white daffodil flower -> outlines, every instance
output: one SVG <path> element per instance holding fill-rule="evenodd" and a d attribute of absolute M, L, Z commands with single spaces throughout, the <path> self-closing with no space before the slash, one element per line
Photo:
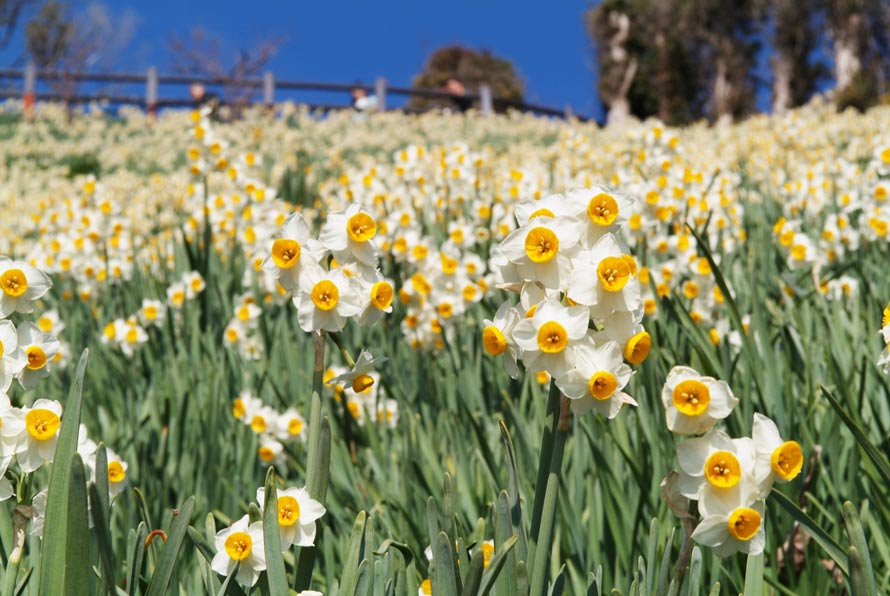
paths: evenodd
<path fill-rule="evenodd" d="M 756 457 L 756 463 L 754 473 L 759 489 L 759 494 L 764 497 L 768 494 L 775 481 L 787 482 L 797 477 L 801 472 L 804 461 L 804 456 L 800 444 L 794 440 L 784 441 L 780 435 L 776 425 L 770 418 L 755 412 L 753 420 L 752 436 Z"/>
<path fill-rule="evenodd" d="M 305 488 L 292 487 L 283 489 L 277 491 L 277 506 L 282 550 L 287 550 L 292 546 L 313 546 L 316 534 L 316 521 L 324 515 L 326 510 L 319 502 L 311 498 L 308 492 Z M 257 491 L 257 501 L 262 512 L 264 510 L 265 498 L 264 488 L 260 487 Z"/>
<path fill-rule="evenodd" d="M 5 318 L 15 312 L 24 313 L 30 313 L 34 311 L 36 301 L 44 296 L 52 286 L 50 278 L 44 273 L 27 263 L 20 261 L 14 261 L 4 256 L 0 256 L 0 318 Z"/>
<path fill-rule="evenodd" d="M 557 377 L 565 373 L 574 365 L 573 352 L 570 348 L 587 334 L 588 324 L 588 310 L 584 307 L 565 307 L 555 299 L 548 299 L 538 305 L 532 317 L 523 319 L 516 324 L 513 331 L 513 339 L 522 351 L 522 361 L 530 372 L 546 371 L 553 377 Z"/>
<path fill-rule="evenodd" d="M 729 387 L 725 382 L 701 375 L 689 367 L 677 366 L 670 371 L 662 391 L 662 401 L 666 411 L 667 427 L 673 432 L 680 434 L 699 434 L 710 430 L 718 421 L 727 417 L 738 403 L 738 399 L 733 395 Z"/>
<path fill-rule="evenodd" d="M 636 401 L 623 391 L 634 372 L 623 362 L 621 347 L 615 342 L 609 342 L 597 347 L 589 336 L 573 348 L 574 354 L 574 367 L 556 379 L 556 384 L 567 398 L 571 399 L 571 409 L 577 416 L 593 411 L 609 419 L 615 418 L 624 404 L 638 405 Z"/>
<path fill-rule="evenodd" d="M 266 569 L 262 521 L 249 523 L 249 517 L 246 515 L 228 527 L 218 532 L 215 538 L 215 547 L 216 553 L 211 562 L 211 569 L 222 576 L 229 576 L 238 564 L 238 570 L 235 579 L 241 586 L 250 587 L 254 585 L 258 579 L 260 572 Z"/>

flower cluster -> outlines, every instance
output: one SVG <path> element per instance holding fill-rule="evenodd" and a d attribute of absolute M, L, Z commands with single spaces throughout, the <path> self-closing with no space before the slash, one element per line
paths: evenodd
<path fill-rule="evenodd" d="M 343 329 L 350 318 L 365 326 L 373 325 L 386 313 L 391 312 L 394 292 L 393 284 L 384 278 L 377 266 L 379 251 L 374 240 L 377 233 L 377 223 L 368 212 L 355 205 L 342 212 L 330 212 L 317 240 L 312 237 L 309 226 L 300 212 L 293 213 L 284 224 L 278 237 L 271 243 L 270 254 L 263 263 L 263 270 L 276 279 L 283 289 L 291 293 L 297 309 L 300 327 L 306 332 L 319 331 L 337 332 Z"/>
<path fill-rule="evenodd" d="M 237 569 L 236 581 L 244 587 L 254 586 L 259 577 L 260 572 L 266 569 L 263 527 L 262 521 L 251 521 L 249 516 L 245 515 L 228 527 L 218 531 L 215 540 L 215 554 L 211 563 L 212 569 L 220 575 L 229 576 Z M 320 503 L 312 499 L 305 488 L 290 487 L 277 491 L 277 506 L 281 547 L 284 552 L 295 546 L 314 546 L 316 532 L 316 522 L 327 512 Z M 262 487 L 257 490 L 256 499 L 262 513 L 265 503 L 265 491 Z"/>
<path fill-rule="evenodd" d="M 296 441 L 306 441 L 306 423 L 302 415 L 294 408 L 288 408 L 284 412 L 280 412 L 265 404 L 248 390 L 242 390 L 232 403 L 232 413 L 235 418 L 249 427 L 259 438 L 258 456 L 265 464 L 270 465 L 281 462 L 284 452 L 284 443 Z"/>
<path fill-rule="evenodd" d="M 374 358 L 366 351 L 362 351 L 351 370 L 335 365 L 326 370 L 324 376 L 325 386 L 336 402 L 345 404 L 346 409 L 359 426 L 364 426 L 368 412 L 375 416 L 376 422 L 394 429 L 398 421 L 398 401 L 388 398 L 383 398 L 380 389 L 380 376 L 375 367 L 387 359 L 383 357 Z"/>
<path fill-rule="evenodd" d="M 648 355 L 651 342 L 641 323 L 644 314 L 636 261 L 615 235 L 630 216 L 633 201 L 600 186 L 519 202 L 515 211 L 519 226 L 493 249 L 492 261 L 500 278 L 499 285 L 520 295 L 519 307 L 503 303 L 492 320 L 486 320 L 482 335 L 483 346 L 490 355 L 503 357 L 508 373 L 518 376 L 517 358 L 529 372 L 547 372 L 564 395 L 571 399 L 572 410 L 578 414 L 594 411 L 609 418 L 616 417 L 623 404 L 637 404 L 624 390 L 633 373 L 625 361 L 639 365 Z"/>
<path fill-rule="evenodd" d="M 715 424 L 729 416 L 738 401 L 726 383 L 700 374 L 688 367 L 675 367 L 668 375 L 662 393 L 668 428 L 679 435 L 703 435 L 681 441 L 677 447 L 677 458 L 680 469 L 664 481 L 665 494 L 672 508 L 680 515 L 687 515 L 688 499 L 695 500 L 701 518 L 692 534 L 693 540 L 710 547 L 721 558 L 739 551 L 749 554 L 757 554 L 763 551 L 765 543 L 764 524 L 764 501 L 776 481 L 787 482 L 799 475 L 803 465 L 803 452 L 797 441 L 783 441 L 774 422 L 761 414 L 754 414 L 752 437 L 731 438 Z"/>

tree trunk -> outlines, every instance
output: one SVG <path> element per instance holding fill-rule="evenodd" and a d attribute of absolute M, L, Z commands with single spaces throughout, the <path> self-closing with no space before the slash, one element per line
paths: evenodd
<path fill-rule="evenodd" d="M 624 124 L 631 111 L 631 108 L 628 96 L 630 88 L 635 77 L 638 65 L 636 58 L 632 58 L 625 73 L 620 87 L 617 91 L 616 96 L 610 104 L 607 119 L 607 126 L 620 126 Z"/>
<path fill-rule="evenodd" d="M 864 24 L 862 15 L 855 13 L 847 16 L 832 33 L 834 52 L 836 90 L 844 89 L 852 82 L 862 67 L 860 52 L 863 42 L 861 38 L 864 33 L 862 29 Z"/>
<path fill-rule="evenodd" d="M 732 122 L 733 116 L 732 111 L 732 107 L 733 84 L 730 77 L 726 59 L 718 55 L 715 62 L 716 68 L 713 93 L 714 111 L 714 116 L 720 124 Z"/>
<path fill-rule="evenodd" d="M 779 115 L 783 114 L 791 107 L 792 101 L 792 91 L 791 87 L 793 66 L 792 59 L 789 55 L 782 53 L 777 53 L 773 61 L 773 75 L 774 73 L 772 112 Z"/>

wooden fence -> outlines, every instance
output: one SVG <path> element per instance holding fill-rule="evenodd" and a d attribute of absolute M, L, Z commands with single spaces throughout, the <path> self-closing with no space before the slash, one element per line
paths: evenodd
<path fill-rule="evenodd" d="M 249 99 L 239 104 L 258 104 L 271 106 L 298 91 L 342 93 L 345 100 L 353 89 L 360 88 L 376 95 L 378 111 L 388 110 L 388 97 L 421 97 L 433 100 L 452 101 L 455 96 L 446 91 L 390 86 L 385 78 L 377 78 L 373 85 L 277 80 L 272 72 L 266 72 L 261 79 L 234 79 L 222 77 L 206 77 L 183 75 L 159 75 L 155 67 L 149 68 L 145 74 L 69 72 L 36 69 L 32 62 L 24 70 L 0 69 L 0 81 L 19 81 L 18 90 L 15 85 L 0 85 L 0 98 L 22 97 L 26 108 L 32 107 L 35 101 L 62 101 L 68 103 L 82 103 L 101 101 L 116 105 L 138 105 L 153 115 L 160 108 L 193 106 L 195 100 L 183 95 L 161 98 L 158 92 L 160 86 L 186 87 L 199 82 L 207 88 L 218 87 L 237 90 Z M 462 101 L 475 103 L 482 114 L 486 115 L 509 108 L 538 115 L 587 121 L 585 117 L 573 114 L 568 107 L 562 110 L 493 96 L 489 85 L 481 85 L 479 93 L 462 96 Z M 81 83 L 115 85 L 144 86 L 144 95 L 131 95 L 105 92 L 101 90 L 90 93 L 79 93 L 75 91 Z M 299 101 L 311 108 L 324 111 L 352 109 L 351 103 L 316 103 Z M 57 88 L 66 87 L 66 91 L 53 90 L 48 92 L 37 92 L 38 81 L 44 81 Z M 252 97 L 261 91 L 262 101 L 254 101 Z"/>

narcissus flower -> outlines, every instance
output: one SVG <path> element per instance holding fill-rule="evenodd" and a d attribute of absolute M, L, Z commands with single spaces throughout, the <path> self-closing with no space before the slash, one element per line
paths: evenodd
<path fill-rule="evenodd" d="M 51 369 L 53 360 L 60 348 L 60 342 L 54 337 L 40 331 L 37 326 L 29 322 L 23 322 L 18 326 L 17 333 L 18 348 L 22 351 L 27 362 L 25 366 L 19 373 L 18 378 L 21 385 L 26 389 L 33 389 L 41 378 L 48 376 Z"/>
<path fill-rule="evenodd" d="M 26 473 L 34 471 L 44 464 L 53 460 L 61 424 L 62 406 L 59 402 L 46 399 L 37 399 L 30 408 L 22 408 L 22 414 L 24 422 L 24 429 L 20 434 L 20 439 L 16 449 L 16 459 L 19 466 Z"/>
<path fill-rule="evenodd" d="M 581 252 L 573 261 L 573 270 L 568 281 L 567 292 L 572 301 L 591 307 L 591 318 L 606 318 L 614 312 L 634 312 L 642 309 L 640 284 L 636 276 L 637 266 L 633 257 L 623 251 L 616 238 L 611 234 L 606 234 L 600 238 L 592 248 Z"/>
<path fill-rule="evenodd" d="M 358 394 L 363 393 L 373 386 L 375 381 L 371 374 L 379 365 L 385 362 L 389 359 L 385 357 L 373 357 L 367 350 L 362 350 L 356 359 L 352 370 L 341 374 L 330 379 L 330 382 L 337 383 L 343 383 L 351 386 L 354 392 Z"/>
<path fill-rule="evenodd" d="M 727 417 L 738 402 L 725 382 L 701 375 L 689 367 L 678 366 L 673 368 L 669 373 L 662 392 L 662 401 L 666 411 L 667 426 L 670 430 L 679 434 L 698 434 L 710 430 L 718 421 Z"/>
<path fill-rule="evenodd" d="M 35 302 L 46 294 L 52 286 L 50 278 L 45 274 L 27 263 L 19 261 L 13 261 L 4 256 L 0 256 L 0 318 L 6 318 L 14 312 L 27 313 L 34 312 Z"/>
<path fill-rule="evenodd" d="M 0 320 L 0 393 L 5 393 L 13 380 L 29 362 L 23 351 L 19 349 L 17 332 L 13 323 L 8 320 Z"/>
<path fill-rule="evenodd" d="M 21 410 L 12 406 L 10 400 L 4 392 L 0 392 L 0 465 L 5 473 L 9 460 L 24 439 L 23 433 L 25 429 L 24 422 L 24 417 Z"/>
<path fill-rule="evenodd" d="M 576 254 L 579 248 L 580 225 L 575 219 L 560 217 L 543 217 L 534 218 L 509 234 L 500 245 L 503 254 L 509 262 L 507 269 L 513 269 L 503 274 L 505 279 L 517 278 L 523 281 L 535 281 L 550 289 L 560 290 L 565 289 L 572 271 L 572 256 Z"/>
<path fill-rule="evenodd" d="M 597 347 L 592 340 L 583 340 L 574 349 L 574 368 L 556 379 L 556 384 L 566 396 L 571 399 L 571 410 L 579 416 L 592 410 L 609 419 L 614 418 L 624 404 L 637 405 L 635 400 L 622 391 L 629 381 L 633 373 L 629 366 L 623 363 L 620 345 L 615 342 L 609 342 Z"/>
<path fill-rule="evenodd" d="M 303 546 L 313 546 L 316 534 L 316 521 L 322 517 L 326 511 L 322 505 L 310 497 L 308 491 L 304 488 L 291 487 L 277 491 L 277 506 L 282 550 L 288 550 L 292 545 Z M 264 509 L 265 497 L 264 488 L 260 487 L 257 492 L 257 501 L 262 512 Z"/>
<path fill-rule="evenodd" d="M 272 275 L 278 280 L 282 287 L 289 291 L 296 291 L 299 281 L 299 276 L 304 264 L 308 263 L 317 265 L 325 253 L 324 247 L 317 241 L 311 238 L 310 228 L 301 213 L 293 213 L 285 222 L 278 237 L 273 242 L 270 250 L 270 254 L 262 263 L 263 270 Z"/>
<path fill-rule="evenodd" d="M 804 461 L 803 452 L 798 442 L 792 440 L 784 441 L 780 435 L 776 425 L 770 418 L 755 412 L 753 422 L 752 436 L 756 455 L 755 475 L 761 495 L 765 497 L 769 492 L 774 481 L 787 482 L 797 477 L 801 472 Z"/>
<path fill-rule="evenodd" d="M 719 557 L 725 557 L 739 551 L 751 555 L 762 553 L 765 545 L 764 518 L 765 511 L 763 500 L 753 500 L 756 490 L 753 482 L 744 482 L 736 489 L 730 490 L 721 494 L 709 493 L 707 497 L 698 501 L 698 508 L 702 518 L 692 535 L 692 539 L 700 544 L 710 547 Z"/>
<path fill-rule="evenodd" d="M 261 521 L 249 524 L 249 517 L 246 515 L 228 527 L 218 532 L 215 539 L 215 547 L 216 553 L 211 562 L 211 569 L 222 576 L 229 576 L 238 564 L 236 580 L 239 584 L 245 587 L 252 587 L 258 579 L 260 572 L 266 569 L 263 532 Z"/>
<path fill-rule="evenodd" d="M 735 488 L 744 480 L 751 482 L 754 477 L 754 444 L 750 438 L 731 439 L 723 430 L 712 430 L 704 436 L 683 441 L 677 446 L 677 456 L 680 468 L 679 489 L 682 495 L 691 499 L 699 499 L 704 491 L 723 491 Z"/>
<path fill-rule="evenodd" d="M 320 232 L 319 238 L 323 246 L 331 251 L 336 259 L 342 263 L 356 261 L 372 266 L 376 264 L 377 254 L 377 247 L 374 239 L 378 231 L 378 226 L 376 220 L 358 204 L 352 204 L 343 212 L 335 212 L 329 213 L 327 219 Z"/>
<path fill-rule="evenodd" d="M 361 310 L 362 306 L 360 298 L 350 285 L 349 279 L 342 271 L 336 270 L 327 272 L 319 266 L 311 267 L 306 266 L 301 276 L 299 293 L 293 299 L 297 307 L 300 327 L 307 332 L 322 330 L 335 332 L 343 329 L 348 318 L 357 315 Z"/>
<path fill-rule="evenodd" d="M 504 355 L 504 367 L 512 378 L 519 378 L 519 369 L 517 365 L 517 350 L 515 342 L 512 336 L 513 330 L 521 318 L 519 311 L 508 302 L 504 302 L 498 309 L 493 319 L 483 319 L 482 341 L 483 347 L 488 354 L 494 356 Z"/>
<path fill-rule="evenodd" d="M 517 323 L 513 331 L 513 337 L 516 343 L 522 350 L 522 360 L 528 370 L 534 372 L 545 370 L 552 376 L 557 377 L 568 371 L 574 363 L 572 347 L 587 334 L 588 324 L 588 310 L 584 307 L 566 307 L 553 298 L 540 302 L 531 318 L 525 318 Z"/>

